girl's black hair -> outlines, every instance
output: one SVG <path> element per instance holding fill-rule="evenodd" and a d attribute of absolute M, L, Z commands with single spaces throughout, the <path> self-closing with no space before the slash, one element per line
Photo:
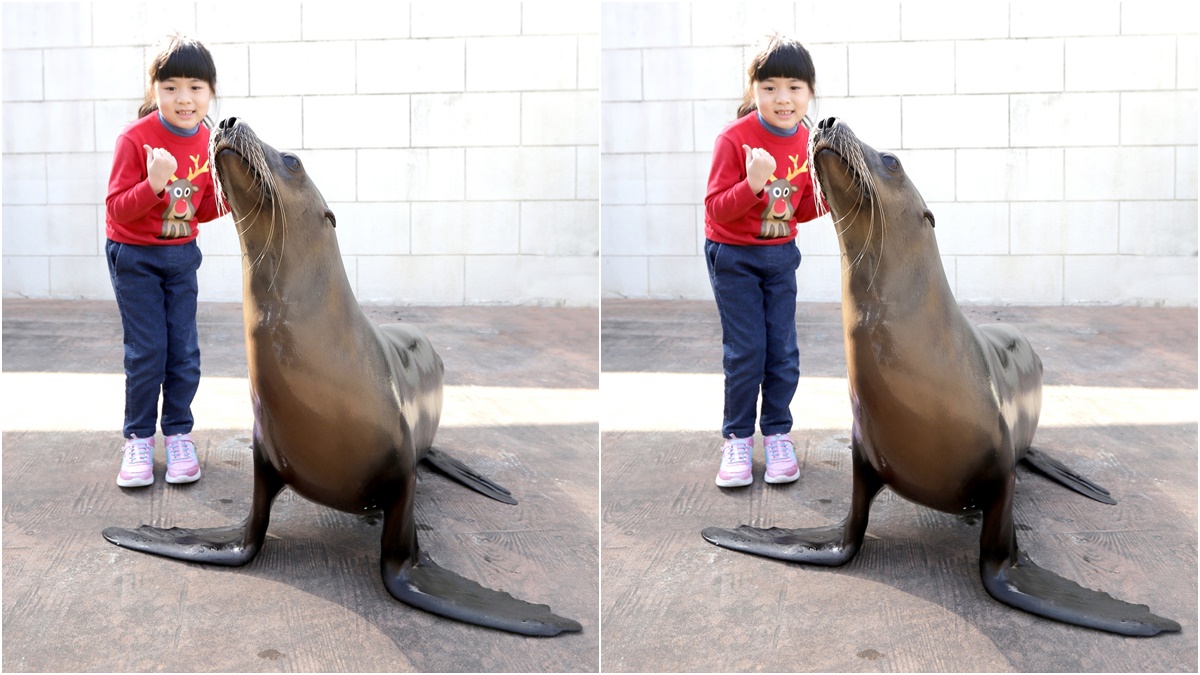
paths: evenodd
<path fill-rule="evenodd" d="M 770 37 L 766 46 L 750 63 L 747 73 L 749 83 L 745 92 L 743 101 L 738 110 L 738 118 L 742 117 L 756 110 L 753 91 L 754 83 L 775 77 L 794 79 L 798 79 L 807 83 L 815 94 L 815 68 L 809 53 L 799 41 L 776 34 Z"/>
<path fill-rule="evenodd" d="M 149 85 L 142 104 L 138 112 L 138 118 L 143 117 L 157 110 L 157 104 L 154 94 L 154 83 L 173 78 L 193 78 L 205 81 L 216 95 L 216 68 L 211 54 L 199 41 L 176 34 L 169 37 L 165 47 L 155 58 L 149 66 Z M 208 127 L 213 126 L 207 117 L 203 120 Z"/>

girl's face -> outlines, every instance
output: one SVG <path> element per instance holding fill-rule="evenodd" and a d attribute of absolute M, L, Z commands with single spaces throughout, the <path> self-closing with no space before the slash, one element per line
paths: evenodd
<path fill-rule="evenodd" d="M 177 127 L 190 130 L 198 126 L 207 115 L 213 96 L 213 90 L 205 80 L 191 78 L 169 78 L 165 80 L 155 82 L 154 90 L 158 108 L 169 123 Z"/>
<path fill-rule="evenodd" d="M 757 108 L 767 123 L 779 128 L 788 129 L 794 128 L 807 114 L 812 92 L 808 84 L 801 79 L 774 77 L 754 82 L 753 91 Z"/>

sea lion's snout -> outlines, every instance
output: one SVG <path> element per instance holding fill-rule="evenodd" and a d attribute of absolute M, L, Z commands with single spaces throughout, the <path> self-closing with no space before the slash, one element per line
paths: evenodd
<path fill-rule="evenodd" d="M 818 123 L 818 129 L 822 131 L 832 131 L 834 127 L 840 123 L 837 117 L 829 117 Z"/>
<path fill-rule="evenodd" d="M 238 118 L 234 117 L 230 117 L 223 120 L 219 123 L 218 128 L 222 131 L 231 131 L 239 122 Z"/>

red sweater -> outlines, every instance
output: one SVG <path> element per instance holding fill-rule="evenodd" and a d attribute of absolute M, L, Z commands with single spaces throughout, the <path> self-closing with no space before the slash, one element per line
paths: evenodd
<path fill-rule="evenodd" d="M 134 122 L 123 131 L 117 139 L 106 201 L 106 234 L 109 239 L 122 243 L 140 245 L 179 245 L 195 240 L 198 233 L 198 223 L 210 221 L 218 217 L 208 156 L 209 130 L 202 125 L 197 133 L 190 137 L 177 136 L 164 127 L 155 112 Z M 175 158 L 178 166 L 176 173 L 160 195 L 155 194 L 149 183 L 144 145 L 168 150 Z"/>
<path fill-rule="evenodd" d="M 791 137 L 776 136 L 763 128 L 756 114 L 751 113 L 731 123 L 717 136 L 705 200 L 705 234 L 708 239 L 721 243 L 740 245 L 777 245 L 795 240 L 797 222 L 806 222 L 818 217 L 807 160 L 808 130 L 803 126 Z M 743 145 L 767 150 L 775 159 L 777 168 L 760 195 L 755 195 L 748 183 Z"/>

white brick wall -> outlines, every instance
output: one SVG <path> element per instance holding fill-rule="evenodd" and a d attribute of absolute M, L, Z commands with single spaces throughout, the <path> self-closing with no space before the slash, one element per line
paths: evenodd
<path fill-rule="evenodd" d="M 160 37 L 178 30 L 206 43 L 218 68 L 218 96 L 209 116 L 244 118 L 269 145 L 297 153 L 338 216 L 338 237 L 350 282 L 363 302 L 442 304 L 498 303 L 596 305 L 599 285 L 599 3 L 473 3 L 469 8 L 437 3 L 80 3 L 3 4 L 3 291 L 5 296 L 111 298 L 112 291 L 103 257 L 105 195 L 115 137 L 132 120 L 146 87 L 146 66 Z M 201 300 L 240 300 L 240 252 L 229 216 L 201 227 Z"/>
<path fill-rule="evenodd" d="M 715 135 L 734 115 L 742 93 L 751 43 L 775 30 L 802 40 L 813 55 L 819 81 L 811 117 L 841 116 L 872 147 L 896 151 L 937 217 L 939 243 L 950 284 L 962 302 L 1049 304 L 1197 304 L 1197 8 L 1187 0 L 1150 2 L 1017 0 L 964 4 L 955 0 L 820 2 L 815 0 L 766 6 L 743 3 L 603 3 L 601 7 L 601 144 L 602 296 L 711 299 L 702 252 L 703 196 Z M 840 256 L 829 217 L 802 226 L 798 242 L 804 257 L 798 275 L 801 300 L 839 301 Z"/>

